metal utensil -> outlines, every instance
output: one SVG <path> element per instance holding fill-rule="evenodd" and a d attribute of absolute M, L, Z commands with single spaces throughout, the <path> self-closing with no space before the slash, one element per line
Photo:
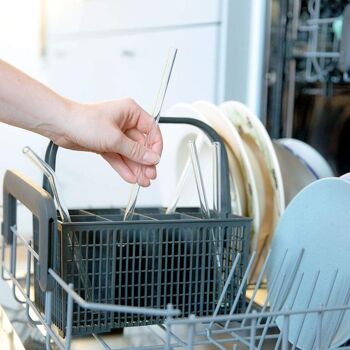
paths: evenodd
<path fill-rule="evenodd" d="M 165 97 L 170 79 L 171 75 L 177 52 L 177 48 L 170 48 L 167 59 L 162 76 L 161 81 L 160 87 L 157 95 L 153 113 L 154 120 L 151 128 L 145 139 L 145 146 L 149 147 L 153 138 L 153 134 L 158 124 L 162 107 Z M 132 219 L 134 212 L 135 208 L 140 187 L 139 182 L 143 171 L 143 167 L 140 167 L 138 173 L 136 177 L 137 180 L 131 191 L 129 198 L 128 204 L 125 211 L 124 217 L 124 221 Z"/>
<path fill-rule="evenodd" d="M 43 160 L 28 146 L 25 146 L 22 151 L 47 177 L 50 183 L 53 193 L 57 208 L 59 212 L 63 222 L 71 222 L 71 218 L 67 207 L 62 199 L 61 190 L 54 170 Z M 79 243 L 76 239 L 74 235 L 70 232 L 68 236 L 69 242 L 72 248 L 76 266 L 79 272 L 82 283 L 85 286 L 86 296 L 88 300 L 90 296 L 90 290 L 92 290 L 92 285 L 87 272 L 86 267 L 79 249 L 73 249 L 74 246 L 79 246 Z"/>

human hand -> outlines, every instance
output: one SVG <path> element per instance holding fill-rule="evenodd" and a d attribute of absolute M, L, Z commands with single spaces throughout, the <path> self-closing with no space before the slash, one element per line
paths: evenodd
<path fill-rule="evenodd" d="M 68 117 L 64 119 L 64 124 L 59 135 L 51 134 L 51 138 L 59 146 L 75 150 L 90 151 L 100 154 L 119 174 L 123 179 L 130 183 L 138 183 L 142 186 L 146 187 L 150 185 L 150 180 L 156 179 L 156 165 L 160 160 L 163 144 L 160 130 L 158 126 L 153 128 L 151 137 L 148 141 L 148 149 L 144 146 L 145 136 L 151 129 L 154 122 L 153 118 L 147 113 L 132 99 L 122 99 L 94 104 L 72 104 Z"/>

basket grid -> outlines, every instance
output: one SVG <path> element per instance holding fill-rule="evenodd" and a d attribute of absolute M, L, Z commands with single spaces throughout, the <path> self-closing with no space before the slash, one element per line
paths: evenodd
<path fill-rule="evenodd" d="M 58 233 L 52 241 L 55 246 L 52 263 L 56 270 L 67 283 L 73 283 L 75 291 L 84 299 L 97 303 L 164 309 L 170 304 L 181 310 L 183 318 L 189 315 L 205 316 L 213 314 L 224 284 L 227 279 L 237 253 L 242 254 L 243 258 L 236 270 L 218 314 L 228 314 L 240 286 L 246 266 L 247 248 L 248 220 L 232 216 L 222 220 L 201 220 L 198 212 L 177 213 L 173 216 L 166 215 L 158 209 L 153 213 L 149 207 L 136 215 L 136 221 L 131 223 L 111 220 L 121 218 L 122 214 L 117 210 L 104 209 L 88 210 L 77 210 L 72 212 L 73 224 L 59 223 Z M 81 335 L 106 332 L 119 328 L 163 323 L 164 319 L 158 316 L 105 312 L 83 309 L 74 303 L 73 310 L 73 335 Z M 67 296 L 60 286 L 55 285 L 52 319 L 63 336 L 65 332 Z M 89 281 L 91 287 L 86 287 L 76 262 L 77 252 L 86 268 L 86 277 Z M 241 300 L 237 310 L 242 310 L 244 304 Z M 41 310 L 44 304 L 41 298 Z"/>

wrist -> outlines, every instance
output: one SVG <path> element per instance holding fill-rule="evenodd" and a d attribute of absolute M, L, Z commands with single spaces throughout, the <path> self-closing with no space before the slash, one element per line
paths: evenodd
<path fill-rule="evenodd" d="M 61 140 L 66 138 L 72 125 L 75 116 L 79 114 L 78 110 L 82 107 L 79 103 L 63 98 L 62 99 L 59 108 L 57 108 L 50 113 L 45 120 L 37 125 L 34 131 L 50 139 L 55 143 L 59 144 Z"/>

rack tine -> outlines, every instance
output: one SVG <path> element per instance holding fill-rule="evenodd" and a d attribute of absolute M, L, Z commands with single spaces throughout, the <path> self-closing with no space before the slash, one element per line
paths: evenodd
<path fill-rule="evenodd" d="M 193 349 L 194 341 L 195 327 L 195 323 L 193 322 L 194 323 L 190 323 L 188 327 L 187 345 L 187 350 L 191 350 Z M 188 318 L 194 321 L 196 317 L 194 316 L 196 315 L 191 314 Z"/>
<path fill-rule="evenodd" d="M 296 290 L 294 294 L 295 295 L 291 297 L 291 301 L 289 307 L 288 305 L 287 309 L 292 309 L 294 305 L 296 299 L 300 289 L 301 284 L 302 286 L 302 281 L 304 277 L 304 273 L 301 273 L 299 279 L 296 284 L 297 285 Z M 276 317 L 277 316 L 273 317 L 273 323 L 278 318 Z"/>
<path fill-rule="evenodd" d="M 332 340 L 333 340 L 337 333 L 341 323 L 347 310 L 342 310 L 338 312 L 333 312 L 336 314 L 338 313 L 337 321 L 334 323 L 332 321 L 332 324 L 334 324 L 333 330 L 330 334 L 330 336 L 328 342 L 328 347 L 331 347 Z M 344 299 L 344 302 L 340 305 L 348 305 L 350 300 L 350 287 L 349 287 Z"/>
<path fill-rule="evenodd" d="M 292 272 L 291 277 L 290 277 L 284 292 L 282 295 L 279 307 L 280 309 L 284 303 L 285 303 L 289 293 L 293 284 L 298 270 L 302 260 L 305 250 L 303 249 L 302 248 L 297 259 L 297 261 Z"/>
<path fill-rule="evenodd" d="M 208 332 L 207 335 L 208 340 L 215 346 L 219 349 L 222 350 L 226 350 L 226 348 L 221 345 L 217 340 L 212 337 L 211 332 Z"/>
<path fill-rule="evenodd" d="M 238 290 L 233 304 L 230 311 L 229 316 L 232 316 L 238 304 L 239 298 L 240 298 L 244 287 L 246 283 L 247 282 L 251 267 L 252 267 L 256 253 L 257 252 L 253 252 L 247 267 L 246 272 L 245 272 L 241 282 L 240 286 Z M 227 328 L 230 322 L 228 319 L 225 324 L 225 328 Z"/>
<path fill-rule="evenodd" d="M 276 291 L 276 288 L 278 280 L 282 271 L 282 268 L 285 262 L 288 251 L 288 249 L 286 249 L 280 264 L 277 272 L 272 281 L 271 285 L 270 290 L 267 297 L 262 308 L 261 313 L 264 313 L 267 307 L 269 300 L 270 299 L 272 300 L 272 297 Z M 260 324 L 260 318 L 258 321 L 258 324 Z M 270 293 L 271 298 L 269 298 L 269 293 Z"/>
<path fill-rule="evenodd" d="M 324 313 L 322 311 L 317 313 L 317 320 L 316 327 L 315 338 L 313 342 L 312 349 L 313 349 L 315 345 L 317 350 L 321 350 L 322 344 L 322 327 L 323 317 Z M 321 309 L 323 306 L 324 305 L 320 305 Z"/>
<path fill-rule="evenodd" d="M 334 275 L 329 285 L 328 291 L 325 302 L 322 306 L 326 307 L 328 306 L 331 295 L 334 289 L 335 284 L 338 274 L 339 269 L 336 269 L 334 273 Z M 321 334 L 319 329 L 317 328 L 315 332 L 315 336 L 313 341 L 313 345 L 312 349 L 316 344 L 316 349 L 320 349 L 321 343 Z M 323 320 L 324 313 L 321 313 L 321 321 L 320 321 L 322 324 L 322 318 Z"/>
<path fill-rule="evenodd" d="M 318 270 L 316 274 L 312 285 L 311 292 L 308 299 L 306 308 L 309 308 L 310 305 L 312 300 L 319 277 L 320 273 L 320 270 Z M 300 337 L 300 335 L 302 331 L 307 314 L 303 314 L 303 318 L 301 323 L 299 327 L 299 329 L 297 333 L 297 337 L 293 345 L 292 350 L 294 350 L 296 347 Z"/>
<path fill-rule="evenodd" d="M 289 315 L 285 315 L 284 317 L 283 326 L 281 334 L 283 334 L 282 339 L 282 350 L 288 350 L 289 346 L 288 337 L 289 339 L 289 331 L 290 317 Z"/>
<path fill-rule="evenodd" d="M 50 291 L 46 291 L 45 294 L 45 322 L 48 327 L 51 328 L 51 324 L 52 320 L 51 318 L 52 302 L 52 292 Z M 51 337 L 49 332 L 47 332 L 46 335 L 45 339 L 46 341 L 46 349 L 49 350 L 51 349 L 50 344 Z"/>
<path fill-rule="evenodd" d="M 215 309 L 213 314 L 213 318 L 217 316 L 220 309 L 222 303 L 224 299 L 225 295 L 233 277 L 237 266 L 241 258 L 241 254 L 239 253 L 238 253 L 235 259 L 227 279 L 223 288 L 223 290 L 217 303 L 217 305 Z M 211 329 L 214 323 L 214 321 L 211 321 L 208 327 L 208 329 Z"/>
<path fill-rule="evenodd" d="M 26 280 L 25 285 L 26 295 L 29 300 L 30 298 L 30 280 L 31 274 L 30 276 L 31 268 L 31 263 L 32 255 L 30 250 L 28 248 L 27 251 L 27 263 Z M 28 302 L 24 303 L 26 304 L 25 311 L 26 309 L 26 316 L 29 322 L 34 326 L 38 325 L 41 323 L 39 321 L 35 321 L 30 315 L 29 310 L 30 312 L 30 307 Z M 28 243 L 29 246 L 31 246 L 31 240 L 29 240 Z"/>
<path fill-rule="evenodd" d="M 249 348 L 250 350 L 254 350 L 255 349 L 256 335 L 257 318 L 253 318 L 251 321 L 250 332 L 250 344 Z M 254 316 L 256 313 L 256 312 L 254 309 L 253 312 Z"/>
<path fill-rule="evenodd" d="M 66 337 L 65 348 L 66 350 L 70 350 L 71 342 L 72 331 L 73 321 L 73 299 L 71 294 L 68 295 L 67 310 L 67 316 Z M 72 283 L 70 283 L 69 286 L 70 290 L 74 291 L 73 290 L 74 287 Z"/>
<path fill-rule="evenodd" d="M 292 309 L 300 288 L 304 275 L 304 273 L 301 273 L 298 281 L 296 285 L 297 285 L 296 290 L 290 304 L 287 308 L 286 310 L 288 311 Z M 285 329 L 283 326 L 282 332 L 281 330 L 277 341 L 275 346 L 275 350 L 278 350 L 280 345 L 281 341 L 285 342 L 286 340 L 285 341 L 286 334 L 285 336 L 284 329 Z M 273 323 L 276 318 L 277 320 L 277 317 L 274 317 L 272 323 Z M 283 347 L 283 342 L 282 345 Z M 288 321 L 289 323 L 289 320 Z M 288 337 L 287 338 L 288 340 Z"/>
<path fill-rule="evenodd" d="M 252 307 L 258 290 L 260 286 L 267 267 L 271 254 L 271 250 L 269 250 L 269 252 L 266 258 L 263 266 L 260 272 L 254 289 L 253 293 L 246 310 L 245 312 L 247 315 L 250 311 Z M 243 319 L 242 324 L 241 322 L 241 326 L 242 328 L 245 324 L 246 319 Z"/>
<path fill-rule="evenodd" d="M 269 328 L 269 326 L 271 322 L 273 319 L 273 317 L 269 316 L 267 319 L 262 332 L 261 337 L 259 342 L 258 347 L 259 350 L 261 349 Z M 284 274 L 282 279 L 281 282 L 280 287 L 277 291 L 276 296 L 276 300 L 278 300 L 279 295 L 282 289 L 282 287 L 286 278 L 286 274 Z M 262 318 L 261 316 L 258 320 L 259 323 L 258 323 L 260 326 L 262 319 Z M 273 304 L 275 303 L 271 303 L 272 305 L 271 309 L 273 310 L 271 311 L 275 311 L 273 307 Z"/>

